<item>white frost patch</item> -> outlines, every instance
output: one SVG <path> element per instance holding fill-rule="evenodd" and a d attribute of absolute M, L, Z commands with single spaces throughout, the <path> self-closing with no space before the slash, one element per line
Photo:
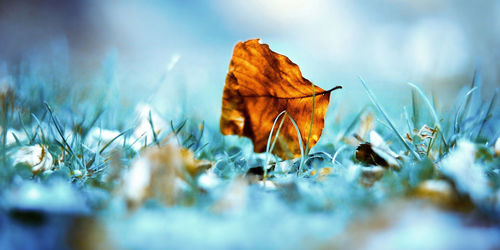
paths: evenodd
<path fill-rule="evenodd" d="M 468 193 L 474 201 L 483 200 L 488 197 L 491 191 L 488 185 L 488 180 L 485 173 L 483 171 L 483 166 L 479 164 L 475 163 L 475 157 L 476 149 L 473 143 L 462 140 L 457 143 L 457 147 L 450 153 L 439 163 L 438 167 L 442 173 L 453 179 L 459 191 L 463 193 Z"/>
<path fill-rule="evenodd" d="M 451 194 L 453 193 L 453 189 L 451 185 L 447 181 L 439 180 L 424 180 L 419 186 L 425 190 L 433 191 L 441 193 Z"/>
<path fill-rule="evenodd" d="M 15 143 L 17 143 L 16 138 L 21 142 L 26 140 L 27 138 L 26 133 L 24 132 L 13 129 L 9 129 L 7 130 L 6 143 L 7 145 L 11 145 Z M 0 130 L 1 132 L 1 128 Z"/>
<path fill-rule="evenodd" d="M 258 185 L 262 187 L 266 190 L 272 191 L 270 190 L 276 190 L 277 188 L 277 186 L 271 181 L 267 180 L 265 181 L 260 181 L 259 180 Z"/>
<path fill-rule="evenodd" d="M 124 182 L 124 194 L 126 198 L 134 202 L 140 202 L 146 195 L 148 187 L 150 183 L 151 173 L 151 168 L 149 160 L 146 158 L 139 158 L 131 167 L 129 172 L 126 174 Z"/>
<path fill-rule="evenodd" d="M 216 174 L 213 172 L 213 168 L 211 168 L 204 173 L 199 176 L 198 181 L 198 185 L 202 188 L 206 189 L 210 189 L 214 188 L 219 185 L 220 181 Z"/>

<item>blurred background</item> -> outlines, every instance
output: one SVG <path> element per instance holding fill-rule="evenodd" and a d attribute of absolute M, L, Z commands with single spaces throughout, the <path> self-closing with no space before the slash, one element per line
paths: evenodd
<path fill-rule="evenodd" d="M 287 249 L 302 248 L 362 248 L 479 249 L 499 249 L 500 197 L 500 143 L 498 128 L 499 105 L 491 97 L 500 86 L 500 0 L 383 0 L 361 1 L 337 0 L 208 0 L 204 1 L 0 0 L 0 97 L 2 113 L 0 120 L 0 168 L 12 159 L 14 165 L 0 170 L 0 245 L 2 249 L 57 249 L 66 235 L 71 236 L 67 244 L 87 246 L 91 249 L 113 249 L 109 246 L 96 247 L 91 244 L 111 243 L 125 249 L 160 248 L 216 248 L 221 249 L 267 248 L 274 245 Z M 316 155 L 307 157 L 316 175 L 293 178 L 279 175 L 270 181 L 255 179 L 251 185 L 238 176 L 263 162 L 264 156 L 253 154 L 250 140 L 221 135 L 218 129 L 225 78 L 235 43 L 258 37 L 273 50 L 287 56 L 300 67 L 304 76 L 325 90 L 341 84 L 344 88 L 333 92 L 322 140 Z M 358 141 L 349 141 L 353 133 L 378 141 L 380 152 L 404 155 L 405 150 L 385 123 L 363 109 L 370 101 L 358 77 L 364 78 L 399 129 L 424 157 L 422 161 L 405 161 L 401 171 L 362 165 L 355 160 Z M 139 150 L 154 152 L 155 129 L 165 139 L 171 126 L 186 132 L 175 135 L 182 147 L 199 152 L 177 159 L 183 166 L 171 168 L 169 161 L 155 168 L 157 156 L 181 157 L 166 147 L 158 153 L 138 155 Z M 419 95 L 415 100 L 417 108 L 412 108 L 412 89 L 407 82 L 418 84 L 434 103 L 442 120 L 441 143 L 434 131 L 421 125 L 438 126 L 431 116 L 420 115 L 429 111 Z M 196 186 L 177 173 L 189 166 L 194 157 L 213 161 L 213 167 L 196 180 Z M 177 205 L 167 208 L 161 204 L 164 197 L 176 197 L 178 190 L 182 196 Z M 128 206 L 129 196 L 146 200 L 134 214 Z M 474 78 L 480 86 L 463 108 L 465 93 L 469 90 Z M 35 164 L 55 170 L 33 177 Z M 276 163 L 279 168 L 294 169 L 300 161 Z M 404 107 L 413 109 L 412 120 L 405 118 Z M 419 199 L 427 199 L 437 206 L 429 207 Z M 65 138 L 74 146 L 76 157 Z M 412 127 L 428 129 L 411 132 Z M 448 154 L 445 139 L 452 148 Z M 19 141 L 15 134 L 26 136 Z"/>
<path fill-rule="evenodd" d="M 123 113 L 135 108 L 136 103 L 148 103 L 167 119 L 176 119 L 187 114 L 204 120 L 211 126 L 217 126 L 220 113 L 222 91 L 233 47 L 237 42 L 259 37 L 276 52 L 286 55 L 300 67 L 304 76 L 324 89 L 343 84 L 344 89 L 332 95 L 333 103 L 346 113 L 357 110 L 369 101 L 357 77 L 362 76 L 389 111 L 400 112 L 402 105 L 409 105 L 410 89 L 406 82 L 414 82 L 435 98 L 437 106 L 450 107 L 460 88 L 470 84 L 476 69 L 481 73 L 484 97 L 490 96 L 493 89 L 499 87 L 500 49 L 500 1 L 432 0 L 410 1 L 379 0 L 366 2 L 314 0 L 200 1 L 107 1 L 89 0 L 59 1 L 32 1 L 0 0 L 0 81 L 24 89 L 28 79 L 58 96 L 58 100 L 64 101 L 66 91 L 80 93 L 80 99 L 72 103 L 78 110 L 78 103 L 102 98 L 119 104 Z"/>

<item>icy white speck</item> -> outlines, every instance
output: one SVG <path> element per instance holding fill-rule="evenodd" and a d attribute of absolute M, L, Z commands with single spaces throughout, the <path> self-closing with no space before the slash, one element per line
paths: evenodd
<path fill-rule="evenodd" d="M 439 180 L 426 180 L 420 184 L 422 188 L 426 189 L 427 190 L 432 190 L 443 193 L 450 193 L 453 191 L 451 186 L 447 181 Z"/>
<path fill-rule="evenodd" d="M 277 186 L 271 181 L 268 180 L 264 181 L 260 181 L 259 180 L 258 185 L 266 189 L 267 190 L 276 190 L 277 188 Z"/>
<path fill-rule="evenodd" d="M 26 198 L 29 200 L 38 200 L 41 196 L 40 190 L 34 186 L 30 186 L 26 191 Z"/>
<path fill-rule="evenodd" d="M 213 171 L 214 170 L 210 169 L 198 177 L 198 185 L 203 188 L 207 189 L 211 189 L 214 188 L 219 185 L 220 181 L 217 176 Z"/>
<path fill-rule="evenodd" d="M 140 158 L 132 165 L 130 170 L 125 177 L 124 188 L 124 192 L 126 197 L 131 200 L 137 202 L 144 198 L 145 194 L 146 194 L 146 190 L 150 182 L 151 174 L 151 167 L 149 161 L 145 158 Z"/>
<path fill-rule="evenodd" d="M 457 147 L 450 153 L 439 163 L 438 167 L 444 174 L 453 179 L 457 186 L 457 189 L 461 192 L 470 194 L 471 198 L 477 201 L 483 200 L 488 197 L 491 191 L 488 185 L 488 180 L 483 170 L 483 166 L 474 162 L 476 150 L 475 145 L 471 142 L 462 140 L 457 143 Z"/>

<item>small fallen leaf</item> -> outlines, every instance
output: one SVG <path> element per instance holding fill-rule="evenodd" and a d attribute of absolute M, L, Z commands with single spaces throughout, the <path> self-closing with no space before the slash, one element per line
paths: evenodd
<path fill-rule="evenodd" d="M 31 167 L 33 174 L 38 174 L 38 173 L 50 170 L 54 167 L 52 155 L 48 152 L 46 147 L 42 145 L 37 145 L 21 147 L 12 155 L 13 161 L 13 165 L 21 164 L 25 164 Z"/>
<path fill-rule="evenodd" d="M 226 135 L 233 134 L 250 138 L 253 142 L 255 152 L 265 152 L 268 139 L 274 121 L 281 112 L 286 111 L 286 115 L 282 116 L 277 123 L 278 125 L 284 119 L 276 145 L 272 152 L 283 159 L 292 159 L 300 156 L 300 148 L 296 129 L 288 116 L 292 118 L 296 123 L 300 132 L 300 138 L 305 149 L 310 132 L 309 147 L 313 147 L 320 138 L 324 125 L 324 118 L 329 102 L 331 91 L 342 87 L 339 86 L 326 91 L 319 87 L 314 85 L 308 80 L 303 77 L 298 66 L 287 57 L 270 50 L 269 45 L 259 43 L 259 38 L 238 43 L 235 47 L 230 63 L 222 98 L 222 113 L 220 121 L 221 132 Z M 315 97 L 313 110 L 313 96 Z M 309 130 L 312 122 L 312 130 Z"/>
<path fill-rule="evenodd" d="M 135 208 L 147 199 L 153 197 L 169 205 L 174 205 L 178 203 L 187 189 L 194 188 L 195 182 L 193 181 L 198 175 L 211 166 L 210 162 L 195 159 L 193 153 L 187 149 L 184 149 L 173 143 L 168 143 L 159 147 L 147 147 L 133 162 L 129 171 L 125 174 L 122 190 L 124 196 L 127 201 L 130 208 Z"/>
<path fill-rule="evenodd" d="M 356 159 L 365 164 L 370 165 L 376 165 L 384 167 L 390 167 L 396 169 L 400 169 L 400 163 L 396 160 L 402 158 L 390 149 L 388 145 L 379 134 L 374 131 L 370 131 L 370 142 L 360 144 L 357 149 L 355 155 Z"/>
<path fill-rule="evenodd" d="M 356 159 L 363 163 L 370 165 L 377 165 L 385 167 L 388 167 L 389 165 L 386 160 L 379 155 L 374 151 L 372 146 L 371 143 L 362 143 L 357 149 L 355 155 Z"/>

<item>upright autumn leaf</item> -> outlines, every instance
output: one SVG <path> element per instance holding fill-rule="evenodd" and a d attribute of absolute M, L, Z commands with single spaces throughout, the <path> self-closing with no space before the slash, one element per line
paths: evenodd
<path fill-rule="evenodd" d="M 313 84 L 302 76 L 299 67 L 287 57 L 270 50 L 269 45 L 259 43 L 259 39 L 253 39 L 245 42 L 240 42 L 235 46 L 230 63 L 223 94 L 222 107 L 222 113 L 220 123 L 221 132 L 226 135 L 233 134 L 249 137 L 253 142 L 255 152 L 265 152 L 269 134 L 275 119 L 283 111 L 293 118 L 299 129 L 302 142 L 305 148 L 310 131 L 309 147 L 313 147 L 320 138 L 324 125 L 324 118 L 329 102 L 331 91 L 340 87 L 336 87 L 327 91 Z M 300 157 L 300 150 L 297 132 L 291 120 L 285 114 L 282 127 L 273 153 L 284 159 Z M 312 130 L 310 130 L 313 108 L 313 95 L 315 99 L 314 116 Z"/>

